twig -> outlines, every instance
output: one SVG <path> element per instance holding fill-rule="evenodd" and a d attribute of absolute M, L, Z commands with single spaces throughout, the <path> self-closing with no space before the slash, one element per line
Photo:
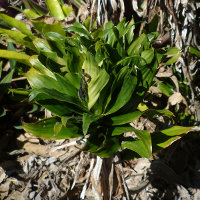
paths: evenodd
<path fill-rule="evenodd" d="M 16 78 L 12 79 L 12 82 L 17 81 L 24 80 L 28 79 L 25 77 L 18 77 L 20 78 Z"/>
<path fill-rule="evenodd" d="M 127 186 L 125 181 L 123 169 L 122 165 L 120 161 L 121 161 L 119 155 L 117 154 L 114 159 L 115 163 L 117 163 L 116 166 L 120 171 L 121 172 L 121 176 L 123 184 L 123 185 L 125 192 L 127 200 L 130 200 L 129 195 L 128 187 Z"/>
<path fill-rule="evenodd" d="M 90 163 L 90 165 L 89 172 L 88 172 L 86 181 L 83 187 L 82 191 L 80 195 L 80 199 L 85 199 L 85 194 L 88 184 L 91 174 L 92 170 L 94 166 L 95 161 L 94 163 L 95 160 L 94 157 L 93 157 Z"/>

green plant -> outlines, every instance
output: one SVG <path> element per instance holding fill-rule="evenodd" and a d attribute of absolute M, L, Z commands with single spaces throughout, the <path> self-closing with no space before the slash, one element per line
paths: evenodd
<path fill-rule="evenodd" d="M 21 9 L 17 7 L 13 7 L 17 10 L 25 14 L 27 18 L 31 18 L 30 19 L 39 17 L 45 15 L 49 14 L 54 17 L 58 20 L 62 20 L 66 18 L 70 13 L 73 9 L 72 6 L 67 6 L 64 2 L 63 0 L 45 0 L 45 2 L 44 6 L 39 5 L 37 2 L 38 1 L 27 0 L 23 2 L 25 6 L 25 9 Z"/>
<path fill-rule="evenodd" d="M 100 28 L 96 30 L 94 24 L 91 28 L 91 32 L 89 32 L 90 20 L 88 19 L 83 25 L 77 22 L 71 27 L 63 29 L 60 22 L 50 25 L 40 21 L 34 21 L 33 26 L 37 31 L 37 37 L 20 22 L 0 13 L 0 18 L 21 32 L 12 31 L 4 29 L 0 29 L 0 33 L 5 34 L 15 41 L 27 47 L 32 50 L 31 56 L 21 53 L 4 50 L 0 50 L 0 56 L 9 59 L 14 59 L 31 67 L 26 76 L 32 89 L 29 90 L 29 100 L 41 105 L 52 112 L 54 116 L 39 121 L 35 123 L 23 123 L 24 130 L 38 137 L 49 139 L 58 139 L 78 137 L 85 137 L 87 134 L 87 141 L 85 146 L 82 150 L 87 151 L 102 157 L 109 157 L 115 153 L 121 148 L 126 149 L 120 153 L 125 156 L 127 149 L 132 150 L 134 156 L 138 155 L 149 158 L 153 152 L 166 147 L 186 133 L 193 127 L 184 127 L 176 126 L 150 134 L 148 130 L 138 130 L 129 124 L 143 115 L 152 119 L 158 115 L 164 116 L 169 119 L 173 119 L 173 113 L 167 110 L 150 110 L 140 111 L 138 107 L 142 101 L 150 87 L 159 65 L 165 57 L 163 50 L 153 49 L 152 44 L 158 35 L 157 33 L 142 34 L 138 37 L 133 36 L 135 27 L 133 18 L 128 24 L 124 19 L 115 27 L 111 21 L 107 23 L 104 30 Z M 137 137 L 125 137 L 122 133 L 133 131 Z"/>

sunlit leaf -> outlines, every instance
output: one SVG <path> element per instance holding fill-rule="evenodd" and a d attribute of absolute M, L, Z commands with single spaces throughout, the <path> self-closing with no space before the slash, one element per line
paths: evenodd
<path fill-rule="evenodd" d="M 162 93 L 168 97 L 170 97 L 173 93 L 172 88 L 168 87 L 170 86 L 162 82 L 159 82 L 158 84 L 158 88 Z"/>
<path fill-rule="evenodd" d="M 34 55 L 30 57 L 29 60 L 29 61 L 33 67 L 41 72 L 42 74 L 47 75 L 50 77 L 55 78 L 54 74 L 39 61 L 41 60 L 39 60 L 37 55 Z"/>
<path fill-rule="evenodd" d="M 109 79 L 109 75 L 104 68 L 103 70 L 101 70 L 97 76 L 93 79 L 91 81 L 88 85 L 88 95 L 89 99 L 88 104 L 88 109 L 90 110 L 92 107 L 96 102 L 99 97 L 100 93 L 106 85 L 108 83 Z"/>
<path fill-rule="evenodd" d="M 188 133 L 188 132 L 192 130 L 193 127 L 188 127 L 176 126 L 171 127 L 173 128 L 166 129 L 158 132 L 154 132 L 152 135 L 152 139 L 153 151 L 154 152 L 163 148 L 165 148 L 172 144 L 172 143 L 178 139 L 183 135 Z"/>
<path fill-rule="evenodd" d="M 64 38 L 65 34 L 65 31 L 63 30 L 61 22 L 56 22 L 52 24 L 48 24 L 46 23 L 42 20 L 37 19 L 37 20 L 32 21 L 33 26 L 42 34 L 44 35 L 45 34 L 49 32 L 54 32 L 59 34 L 63 36 Z"/>
<path fill-rule="evenodd" d="M 59 20 L 63 20 L 65 17 L 65 16 L 62 9 L 60 4 L 58 0 L 47 0 L 45 1 L 48 8 L 52 16 L 53 16 Z"/>
<path fill-rule="evenodd" d="M 69 16 L 70 14 L 73 10 L 72 6 L 68 6 L 64 5 L 62 7 L 63 13 L 64 11 L 65 16 Z"/>
<path fill-rule="evenodd" d="M 120 135 L 127 132 L 133 132 L 135 129 L 129 125 L 125 125 L 127 126 L 114 126 L 108 130 L 111 132 L 112 136 Z"/>
<path fill-rule="evenodd" d="M 133 56 L 140 46 L 147 38 L 146 34 L 142 33 L 144 34 L 140 35 L 135 41 L 134 40 L 128 49 L 127 52 L 129 56 Z"/>
<path fill-rule="evenodd" d="M 181 52 L 180 54 L 178 54 L 169 59 L 166 63 L 165 61 L 165 65 L 170 65 L 176 62 L 178 59 L 182 54 Z"/>
<path fill-rule="evenodd" d="M 134 140 L 130 141 L 123 141 L 122 143 L 122 147 L 129 149 L 137 153 L 142 157 L 150 158 L 149 157 L 149 153 L 147 149 L 145 147 L 144 143 L 140 140 Z"/>
<path fill-rule="evenodd" d="M 35 18 L 39 17 L 39 15 L 31 9 L 24 9 L 23 12 L 26 16 L 28 18 Z"/>
<path fill-rule="evenodd" d="M 29 61 L 29 56 L 25 54 L 13 51 L 4 50 L 0 50 L 0 57 L 3 58 L 15 60 L 26 65 L 31 66 L 31 63 Z"/>
<path fill-rule="evenodd" d="M 31 39 L 27 37 L 28 36 L 20 32 L 10 30 L 6 29 L 0 28 L 0 33 L 7 36 L 13 40 L 14 42 L 25 46 L 26 47 L 27 47 L 35 51 L 37 51 L 33 44 Z"/>
<path fill-rule="evenodd" d="M 33 43 L 38 50 L 40 52 L 46 56 L 46 57 L 51 59 L 61 65 L 65 65 L 66 63 L 62 58 L 58 57 L 57 53 L 53 51 L 51 47 L 47 41 L 43 39 L 39 38 L 36 38 L 33 42 Z"/>
<path fill-rule="evenodd" d="M 60 122 L 59 118 L 55 117 L 51 117 L 53 118 L 49 118 L 42 120 L 41 120 L 35 123 L 27 123 L 23 122 L 23 127 L 25 131 L 34 135 L 37 137 L 43 138 L 46 139 L 66 139 L 71 138 L 78 137 L 82 135 L 80 132 L 79 128 L 75 126 L 71 126 L 67 127 L 63 126 L 58 128 L 60 129 L 58 133 L 56 133 L 54 129 L 56 125 L 56 122 L 60 127 Z"/>
<path fill-rule="evenodd" d="M 0 13 L 0 19 L 2 20 L 11 26 L 14 27 L 20 31 L 24 34 L 30 37 L 30 38 L 34 38 L 35 37 L 29 29 L 27 29 L 26 24 L 19 20 L 16 20 L 16 19 L 2 13 Z"/>
<path fill-rule="evenodd" d="M 165 54 L 163 55 L 177 55 L 180 51 L 181 50 L 175 47 L 170 47 L 168 48 L 167 49 L 167 50 Z"/>
<path fill-rule="evenodd" d="M 135 112 L 125 114 L 116 116 L 111 118 L 112 122 L 113 122 L 112 125 L 121 125 L 132 122 L 133 121 L 139 118 L 142 114 L 143 113 L 139 111 L 135 111 Z"/>
<path fill-rule="evenodd" d="M 152 61 L 154 57 L 154 50 L 153 49 L 149 49 L 147 50 L 146 50 L 141 53 L 141 57 L 143 58 L 141 61 L 141 65 L 143 65 L 150 64 Z"/>
<path fill-rule="evenodd" d="M 82 23 L 76 22 L 75 21 L 74 26 L 68 27 L 63 29 L 70 32 L 75 32 L 73 33 L 80 35 L 78 36 L 82 36 L 88 38 L 88 39 L 92 37 L 91 36 L 89 32 L 84 26 L 85 25 L 80 24 Z"/>
<path fill-rule="evenodd" d="M 129 74 L 124 78 L 124 79 L 121 89 L 119 92 L 118 96 L 115 99 L 114 105 L 112 106 L 110 110 L 106 113 L 107 115 L 115 112 L 125 105 L 130 99 L 135 89 L 137 83 L 137 79 L 135 75 L 135 77 Z"/>

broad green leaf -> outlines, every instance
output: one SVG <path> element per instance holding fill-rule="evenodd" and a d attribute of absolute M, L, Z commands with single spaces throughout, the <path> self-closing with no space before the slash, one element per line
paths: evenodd
<path fill-rule="evenodd" d="M 26 65 L 31 66 L 31 63 L 29 61 L 29 56 L 25 54 L 16 52 L 15 51 L 1 50 L 0 51 L 0 57 L 3 58 L 15 60 Z"/>
<path fill-rule="evenodd" d="M 134 41 L 133 42 L 128 49 L 127 52 L 129 56 L 133 56 L 138 50 L 139 49 L 141 44 L 146 40 L 147 40 L 147 38 L 146 34 L 142 33 L 144 34 L 141 35 Z"/>
<path fill-rule="evenodd" d="M 66 116 L 74 114 L 72 113 L 82 114 L 83 110 L 82 112 L 80 109 L 73 105 L 66 102 L 57 100 L 58 99 L 53 99 L 47 95 L 43 93 L 41 93 L 37 95 L 35 99 L 34 99 L 36 103 L 40 104 L 40 105 L 48 110 L 52 113 L 59 116 Z"/>
<path fill-rule="evenodd" d="M 59 34 L 64 37 L 65 37 L 65 31 L 63 29 L 62 24 L 61 22 L 57 22 L 53 24 L 44 24 L 44 26 L 42 28 L 42 34 L 44 34 L 50 32 L 54 32 Z"/>
<path fill-rule="evenodd" d="M 53 16 L 59 20 L 61 20 L 65 19 L 65 16 L 62 9 L 60 4 L 58 0 L 47 0 L 45 1 L 48 8 L 52 16 Z"/>
<path fill-rule="evenodd" d="M 34 99 L 41 102 L 40 96 L 38 95 L 45 95 L 46 97 L 46 99 L 50 99 L 59 101 L 64 102 L 69 104 L 69 110 L 73 110 L 76 113 L 80 113 L 89 111 L 80 103 L 79 99 L 78 99 L 69 95 L 61 93 L 54 89 L 41 88 L 39 89 L 35 89 L 30 93 L 30 97 L 29 100 L 33 100 Z M 43 96 L 42 97 L 43 99 Z"/>
<path fill-rule="evenodd" d="M 137 70 L 138 82 L 138 86 L 136 90 L 134 91 L 136 91 L 133 95 L 129 102 L 123 107 L 121 111 L 124 113 L 131 112 L 131 111 L 135 111 L 140 103 L 141 103 L 145 95 L 152 83 L 153 78 L 154 78 L 157 71 L 157 69 L 159 62 L 158 63 L 160 56 L 157 58 L 159 59 L 154 62 L 153 66 L 146 65 L 141 67 L 140 66 L 140 70 Z"/>
<path fill-rule="evenodd" d="M 112 107 L 115 102 L 116 98 L 117 95 L 118 97 L 119 92 L 119 88 L 121 88 L 124 82 L 124 78 L 127 76 L 128 72 L 129 71 L 128 66 L 121 68 L 117 75 L 117 76 L 114 80 L 112 84 L 111 91 L 110 89 L 109 95 L 106 101 L 106 105 L 105 106 L 106 110 L 108 110 Z M 125 64 L 127 65 L 129 64 Z"/>
<path fill-rule="evenodd" d="M 113 30 L 113 28 L 105 30 L 104 31 L 103 33 L 105 38 L 106 43 L 110 45 L 111 47 L 115 47 L 114 46 L 117 41 L 117 38 Z"/>
<path fill-rule="evenodd" d="M 134 78 L 131 74 L 127 74 L 124 79 L 123 84 L 119 93 L 117 97 L 116 98 L 115 102 L 111 109 L 106 113 L 107 115 L 113 113 L 117 111 L 127 103 L 130 99 L 136 87 L 137 81 L 137 77 L 135 76 Z"/>
<path fill-rule="evenodd" d="M 166 63 L 163 64 L 167 65 L 170 65 L 176 62 L 178 59 L 182 54 L 181 52 L 180 54 L 178 54 L 169 59 Z"/>
<path fill-rule="evenodd" d="M 61 65 L 66 65 L 66 63 L 62 58 L 58 57 L 57 53 L 55 51 L 54 53 L 51 47 L 47 41 L 43 39 L 39 38 L 36 38 L 33 42 L 33 43 L 40 53 L 41 52 L 43 54 L 57 63 Z"/>
<path fill-rule="evenodd" d="M 152 154 L 152 143 L 151 138 L 150 131 L 146 130 L 139 130 L 135 129 L 134 131 L 136 135 L 143 143 L 145 147 L 146 151 L 147 153 L 148 151 L 148 157 L 150 158 Z"/>
<path fill-rule="evenodd" d="M 52 50 L 51 46 L 49 44 L 46 40 L 40 38 L 36 38 L 33 42 L 33 43 L 35 46 L 39 51 L 53 53 Z M 56 53 L 55 54 L 56 56 Z"/>
<path fill-rule="evenodd" d="M 70 14 L 73 10 L 72 6 L 68 6 L 64 5 L 62 7 L 63 13 L 64 11 L 65 16 L 69 16 Z"/>
<path fill-rule="evenodd" d="M 173 93 L 172 88 L 168 87 L 170 86 L 168 85 L 163 82 L 159 82 L 158 84 L 158 88 L 162 93 L 168 97 L 170 97 Z"/>
<path fill-rule="evenodd" d="M 141 57 L 143 58 L 141 61 L 141 65 L 143 65 L 150 64 L 152 61 L 154 57 L 154 50 L 152 49 L 147 49 L 149 50 L 145 50 L 141 53 Z"/>
<path fill-rule="evenodd" d="M 91 19 L 89 15 L 87 18 L 83 23 L 83 24 L 88 31 L 90 28 L 90 23 Z"/>
<path fill-rule="evenodd" d="M 33 44 L 31 39 L 27 37 L 28 36 L 20 32 L 10 30 L 6 29 L 0 28 L 0 33 L 3 34 L 7 35 L 10 38 L 16 43 L 19 44 L 24 45 L 24 46 L 29 48 L 37 52 L 37 51 Z"/>
<path fill-rule="evenodd" d="M 73 85 L 72 86 L 68 80 L 58 74 L 55 74 L 53 78 L 47 75 L 42 74 L 37 71 L 33 69 L 32 69 L 27 72 L 26 76 L 32 88 L 39 89 L 45 88 L 48 89 L 53 89 L 59 92 L 63 94 L 61 95 L 67 95 L 77 99 L 78 101 L 78 92 L 76 88 Z M 58 99 L 58 100 L 62 98 L 63 100 L 62 96 Z"/>
<path fill-rule="evenodd" d="M 123 18 L 118 24 L 116 27 L 119 32 L 119 37 L 122 37 L 124 34 L 125 27 L 126 25 L 125 20 L 127 19 Z"/>
<path fill-rule="evenodd" d="M 39 17 L 39 15 L 31 9 L 25 9 L 21 11 L 26 15 L 27 18 L 35 18 Z"/>
<path fill-rule="evenodd" d="M 177 55 L 181 50 L 175 47 L 171 47 L 167 48 L 167 50 L 165 54 L 163 55 Z"/>
<path fill-rule="evenodd" d="M 112 122 L 112 125 L 121 125 L 132 122 L 133 121 L 139 118 L 142 114 L 142 112 L 138 111 L 134 111 L 136 112 L 133 112 L 121 115 L 115 116 L 111 118 Z"/>
<path fill-rule="evenodd" d="M 65 36 L 65 31 L 63 30 L 61 22 L 57 22 L 52 24 L 47 24 L 42 20 L 37 19 L 36 21 L 32 21 L 33 26 L 42 34 L 44 35 L 49 32 L 54 32 L 59 34 L 63 36 L 64 38 Z"/>
<path fill-rule="evenodd" d="M 121 145 L 123 147 L 131 150 L 136 152 L 137 153 L 142 157 L 150 158 L 149 153 L 144 144 L 141 140 L 135 140 L 131 141 L 123 141 Z"/>
<path fill-rule="evenodd" d="M 37 55 L 34 55 L 30 57 L 29 60 L 29 61 L 34 68 L 38 70 L 43 74 L 53 78 L 55 79 L 55 77 L 53 73 L 40 62 L 40 60 L 39 60 Z"/>
<path fill-rule="evenodd" d="M 63 126 L 66 126 L 68 121 L 74 117 L 71 116 L 63 116 L 62 118 L 61 116 L 61 121 Z"/>
<path fill-rule="evenodd" d="M 89 99 L 88 104 L 88 109 L 90 110 L 96 102 L 98 99 L 100 95 L 100 93 L 106 85 L 108 82 L 110 77 L 108 73 L 107 73 L 105 69 L 102 69 L 96 77 L 89 82 L 88 87 L 88 95 Z"/>
<path fill-rule="evenodd" d="M 62 123 L 60 122 L 56 122 L 54 126 L 54 135 L 58 135 L 62 128 Z"/>
<path fill-rule="evenodd" d="M 83 125 L 83 131 L 84 135 L 86 135 L 90 125 L 92 123 L 99 119 L 101 116 L 91 115 L 93 114 L 84 113 L 83 116 L 83 123 L 82 121 Z"/>
<path fill-rule="evenodd" d="M 36 89 L 44 88 L 53 89 L 57 89 L 59 91 L 61 90 L 59 86 L 58 82 L 56 82 L 55 78 L 53 78 L 50 76 L 39 73 L 39 72 L 32 68 L 32 69 L 29 70 L 26 74 L 26 76 L 32 88 L 38 88 Z"/>
<path fill-rule="evenodd" d="M 80 88 L 80 84 L 81 76 L 79 74 L 71 73 L 67 73 L 65 76 L 65 77 L 78 91 Z"/>
<path fill-rule="evenodd" d="M 193 127 L 188 127 L 176 126 L 171 127 L 173 128 L 166 129 L 158 132 L 154 132 L 152 135 L 152 139 L 153 151 L 154 152 L 163 148 L 165 148 L 172 144 L 172 143 L 178 139 L 183 135 L 188 133 L 188 132 L 192 130 Z"/>
<path fill-rule="evenodd" d="M 56 32 L 47 32 L 45 35 L 45 36 L 47 39 L 51 39 L 50 40 L 55 42 L 56 46 L 60 51 L 61 53 L 62 51 L 62 54 L 66 56 L 67 55 L 65 49 L 66 51 L 65 42 L 65 37 Z"/>
<path fill-rule="evenodd" d="M 160 131 L 161 133 L 168 136 L 172 136 L 185 134 L 189 132 L 189 130 L 190 132 L 192 128 L 195 128 L 193 127 L 188 127 L 178 126 L 174 126 L 171 128 Z"/>
<path fill-rule="evenodd" d="M 65 78 L 58 74 L 55 74 L 56 79 L 60 88 L 60 91 L 65 94 L 67 94 L 74 97 L 78 98 L 78 90 L 74 87 L 75 86 L 71 83 Z"/>
<path fill-rule="evenodd" d="M 135 22 L 133 17 L 127 26 L 126 29 L 128 31 L 126 35 L 127 40 L 129 45 L 130 45 L 133 39 L 134 36 Z"/>
<path fill-rule="evenodd" d="M 54 129 L 56 122 L 59 126 L 60 121 L 59 118 L 55 117 L 51 117 L 53 118 L 46 118 L 48 119 L 41 120 L 35 123 L 27 123 L 23 122 L 23 127 L 25 131 L 29 133 L 34 135 L 34 136 L 46 139 L 54 139 L 52 140 L 59 139 L 65 139 L 78 137 L 82 136 L 78 127 L 74 126 L 67 126 L 69 127 L 62 126 L 57 134 Z"/>
<path fill-rule="evenodd" d="M 200 57 L 200 51 L 199 51 L 194 48 L 190 46 L 190 52 L 191 54 L 195 54 L 196 56 Z"/>
<path fill-rule="evenodd" d="M 91 19 L 89 15 L 86 20 L 85 20 L 83 24 L 87 30 L 90 30 L 88 31 L 92 32 L 92 35 L 94 33 L 96 29 L 94 28 L 97 27 L 97 20 L 95 20 L 91 25 Z M 98 37 L 93 37 L 96 38 Z M 98 29 L 99 31 L 99 28 Z"/>
<path fill-rule="evenodd" d="M 0 19 L 2 20 L 11 26 L 14 27 L 20 31 L 24 34 L 28 36 L 33 39 L 35 37 L 31 32 L 28 28 L 27 30 L 26 24 L 25 24 L 21 21 L 20 20 L 16 20 L 16 19 L 2 13 L 0 13 Z"/>
<path fill-rule="evenodd" d="M 144 157 L 150 158 L 152 154 L 152 145 L 150 132 L 147 130 L 138 130 L 133 127 L 132 128 L 132 132 L 133 130 L 139 140 L 133 140 L 131 137 L 130 141 L 128 138 L 124 138 L 124 139 L 122 143 L 122 147 L 125 147 L 132 150 L 136 152 L 140 155 Z"/>
<path fill-rule="evenodd" d="M 13 77 L 14 69 L 12 69 L 0 82 L 1 88 L 3 84 L 7 84 L 11 83 L 12 77 Z"/>
<path fill-rule="evenodd" d="M 81 75 L 82 69 L 83 64 L 85 60 L 85 54 L 80 52 L 80 48 L 79 44 L 77 47 L 72 47 L 71 44 L 68 43 L 66 46 L 67 49 L 66 54 L 67 54 L 66 57 L 62 58 L 65 60 L 66 65 L 64 73 L 65 72 L 69 72 L 75 74 Z"/>
<path fill-rule="evenodd" d="M 155 38 L 156 38 L 160 35 L 159 34 L 158 32 L 152 32 L 148 34 L 147 33 L 148 41 L 153 42 Z"/>
<path fill-rule="evenodd" d="M 87 29 L 86 30 L 85 26 L 78 22 L 75 22 L 73 26 L 65 28 L 63 29 L 70 32 L 74 32 L 74 33 L 79 35 L 80 36 L 86 37 L 87 39 L 91 39 L 91 35 Z"/>
<path fill-rule="evenodd" d="M 135 129 L 129 125 L 125 126 L 114 126 L 108 130 L 110 131 L 112 136 L 120 135 L 127 132 L 133 132 Z"/>

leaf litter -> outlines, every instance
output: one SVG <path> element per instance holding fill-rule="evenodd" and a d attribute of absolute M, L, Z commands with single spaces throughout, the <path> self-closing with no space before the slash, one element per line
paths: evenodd
<path fill-rule="evenodd" d="M 64 145 L 70 142 L 74 144 L 75 140 L 55 141 L 44 140 L 41 145 L 38 139 L 26 133 L 21 135 L 17 138 L 18 142 L 19 148 L 8 153 L 8 159 L 0 163 L 0 199 L 38 199 L 86 199 L 90 200 L 97 199 L 139 199 L 143 200 L 148 199 L 182 199 L 199 199 L 200 173 L 199 175 L 200 164 L 198 160 L 200 149 L 198 144 L 200 138 L 197 134 L 195 137 L 188 136 L 187 140 L 183 139 L 175 143 L 170 147 L 160 153 L 155 155 L 155 160 L 153 161 L 143 158 L 122 162 L 117 154 L 113 158 L 102 159 L 86 152 L 80 152 L 76 146 L 72 146 Z M 60 145 L 64 147 L 61 149 L 54 149 Z M 14 160 L 9 158 L 11 156 L 16 156 Z M 179 155 L 182 159 L 176 159 Z M 185 156 L 181 155 L 181 151 Z M 189 148 L 184 148 L 186 146 Z"/>

